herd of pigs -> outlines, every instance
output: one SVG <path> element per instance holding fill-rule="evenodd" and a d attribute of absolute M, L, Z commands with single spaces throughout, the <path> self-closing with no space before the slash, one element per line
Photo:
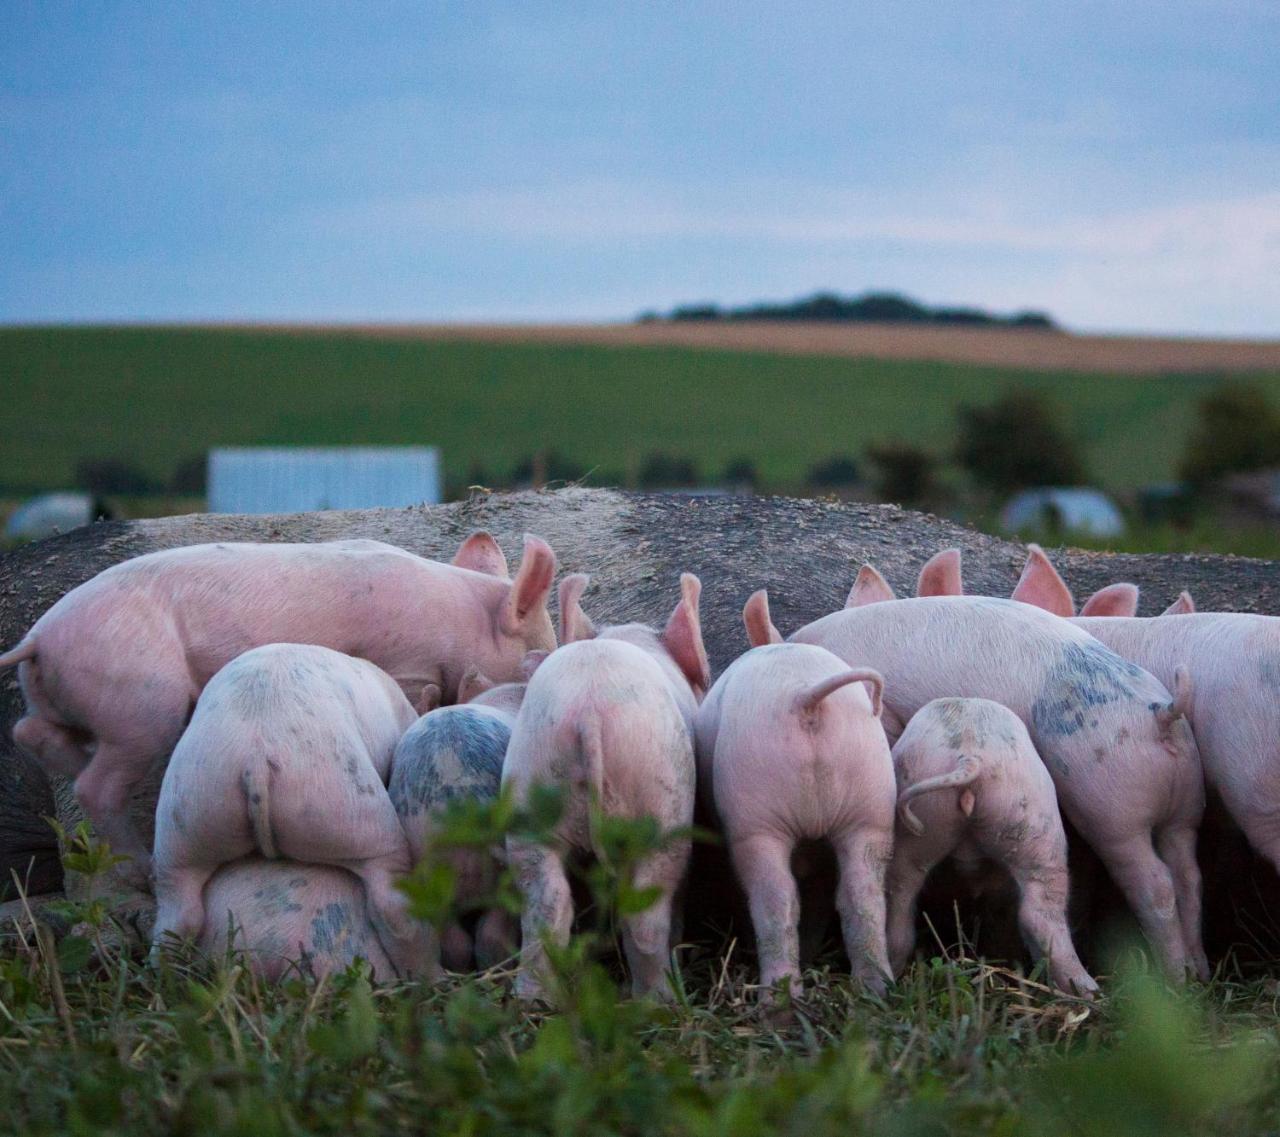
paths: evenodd
<path fill-rule="evenodd" d="M 854 977 L 877 992 L 904 968 L 914 948 L 917 900 L 928 873 L 948 857 L 970 874 L 984 861 L 1002 864 L 1017 887 L 1019 928 L 1057 987 L 1086 997 L 1098 989 L 1071 942 L 1065 816 L 1106 865 L 1168 975 L 1207 977 L 1195 843 L 1210 786 L 1255 848 L 1280 868 L 1280 619 L 1196 611 L 1186 593 L 1161 617 L 1136 619 L 1137 588 L 1117 583 L 1095 594 L 1082 608 L 1035 545 L 1011 599 L 963 596 L 959 552 L 942 551 L 921 570 L 915 598 L 898 599 L 872 566 L 862 568 L 845 607 L 782 638 L 762 590 L 744 604 L 747 649 L 712 683 L 699 620 L 700 580 L 689 573 L 663 630 L 636 623 L 596 627 L 581 605 L 588 578 L 576 573 L 559 582 L 559 643 L 548 608 L 557 562 L 547 543 L 529 535 L 514 579 L 495 540 L 477 531 L 446 565 L 377 541 L 200 545 L 148 554 L 109 568 L 61 598 L 0 661 L 18 670 L 27 709 L 12 737 L 49 772 L 74 780 L 78 800 L 138 886 L 155 892 L 154 953 L 181 939 L 216 954 L 233 941 L 268 979 L 301 964 L 320 974 L 363 956 L 379 976 L 437 977 L 518 957 L 517 996 L 548 997 L 546 943 L 567 941 L 574 915 L 568 863 L 595 850 L 596 816 L 650 817 L 675 836 L 638 863 L 632 883 L 659 899 L 620 922 L 634 992 L 668 996 L 697 798 L 721 832 L 751 913 L 763 989 L 800 989 L 800 885 L 808 843 L 827 842 L 839 868 L 825 914 L 837 913 Z M 540 785 L 559 787 L 564 805 L 551 842 L 508 836 L 504 848 L 438 851 L 431 838 L 451 801 L 494 799 L 505 786 L 519 805 Z M 448 857 L 463 904 L 489 894 L 504 862 L 524 898 L 519 924 L 504 908 L 483 909 L 440 931 L 411 917 L 397 880 L 424 858 Z M 129 819 L 130 796 L 149 769 L 167 758 L 150 850 Z"/>

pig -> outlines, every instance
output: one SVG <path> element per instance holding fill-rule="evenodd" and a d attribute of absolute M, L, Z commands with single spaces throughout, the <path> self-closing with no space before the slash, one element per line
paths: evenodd
<path fill-rule="evenodd" d="M 169 935 L 194 939 L 205 925 L 204 886 L 220 866 L 250 854 L 347 868 L 363 881 L 367 913 L 387 955 L 401 975 L 438 976 L 427 929 L 410 918 L 394 881 L 410 868 L 409 846 L 385 787 L 395 746 L 417 715 L 395 680 L 371 663 L 313 645 L 273 644 L 250 650 L 223 667 L 207 684 L 164 774 L 157 807 L 154 871 L 157 912 L 152 941 L 157 951 Z"/>
<path fill-rule="evenodd" d="M 556 559 L 543 540 L 526 536 L 524 559 L 514 582 L 508 578 L 502 552 L 487 533 L 476 532 L 464 542 L 448 566 L 373 540 L 349 540 L 312 544 L 206 544 L 151 553 L 113 566 L 65 595 L 37 620 L 19 646 L 0 657 L 0 669 L 18 664 L 27 713 L 14 727 L 13 740 L 49 772 L 73 779 L 79 802 L 113 850 L 131 856 L 133 883 L 145 884 L 148 849 L 128 816 L 128 799 L 150 766 L 172 752 L 202 689 L 214 673 L 244 651 L 269 643 L 312 643 L 368 659 L 389 672 L 421 713 L 454 697 L 461 675 L 474 663 L 499 682 L 516 678 L 526 651 L 555 647 L 547 605 Z"/>
<path fill-rule="evenodd" d="M 700 707 L 695 722 L 699 782 L 710 798 L 724 831 L 732 861 L 748 899 L 764 988 L 789 980 L 792 994 L 801 994 L 799 918 L 800 900 L 793 868 L 801 841 L 829 841 L 840 867 L 837 900 L 845 946 L 855 975 L 869 990 L 882 993 L 890 973 L 885 942 L 884 872 L 892 850 L 896 790 L 888 744 L 879 721 L 884 680 L 872 668 L 851 668 L 824 648 L 799 644 L 767 644 L 745 653 L 722 674 Z"/>
<path fill-rule="evenodd" d="M 217 957 L 232 949 L 243 951 L 253 972 L 269 982 L 278 982 L 293 973 L 319 978 L 346 968 L 358 957 L 369 963 L 374 979 L 394 979 L 396 972 L 365 914 L 364 890 L 358 877 L 346 869 L 250 856 L 217 869 L 204 888 L 205 921 L 195 943 L 205 954 Z"/>
<path fill-rule="evenodd" d="M 1070 622 L 1164 682 L 1177 685 L 1180 668 L 1189 661 L 1196 671 L 1191 716 L 1207 780 L 1253 847 L 1280 872 L 1280 618 L 1246 613 L 1197 613 L 1188 596 L 1173 603 L 1178 612 L 1151 618 L 1077 617 Z M 1050 597 L 1061 607 L 1070 592 L 1047 558 L 1032 556 L 1023 574 L 1034 580 L 1034 599 Z"/>
<path fill-rule="evenodd" d="M 399 741 L 392 758 L 389 794 L 408 839 L 411 858 L 416 866 L 429 852 L 437 813 L 454 799 L 465 796 L 488 802 L 498 796 L 510 734 L 526 690 L 527 683 L 495 685 L 474 667 L 464 677 L 459 688 L 460 705 L 434 709 L 414 723 Z M 492 967 L 514 954 L 518 932 L 515 917 L 498 906 L 481 913 L 472 931 L 455 922 L 443 931 L 441 950 L 445 966 L 454 971 Z M 456 848 L 444 854 L 454 873 L 456 901 L 466 909 L 494 893 L 501 866 L 498 849 L 490 853 L 475 848 Z M 530 675 L 546 653 L 531 653 L 524 666 Z"/>
<path fill-rule="evenodd" d="M 517 997 L 527 1000 L 547 998 L 544 934 L 557 944 L 566 944 L 574 915 L 565 858 L 572 853 L 595 853 L 589 806 L 596 805 L 606 816 L 655 819 L 667 833 L 692 825 L 696 781 L 693 734 L 695 711 L 709 686 L 710 669 L 702 639 L 699 615 L 700 580 L 687 572 L 681 576 L 681 598 L 661 633 L 638 622 L 597 629 L 579 604 L 589 578 L 577 573 L 560 583 L 560 646 L 533 674 L 513 730 L 502 779 L 519 803 L 526 803 L 535 785 L 559 786 L 566 796 L 553 847 L 511 836 L 506 841 L 508 860 L 524 900 L 520 965 L 515 987 Z M 667 1000 L 673 994 L 666 980 L 673 934 L 679 935 L 674 909 L 691 854 L 688 835 L 677 835 L 635 867 L 633 886 L 660 890 L 649 909 L 622 917 L 622 935 L 635 995 Z"/>
<path fill-rule="evenodd" d="M 1072 942 L 1066 915 L 1069 887 L 1066 841 L 1053 782 L 1034 747 L 1024 724 L 1010 709 L 984 698 L 939 698 L 925 704 L 909 721 L 892 754 L 898 789 L 898 824 L 888 876 L 888 951 L 894 975 L 901 974 L 915 946 L 915 902 L 930 870 L 950 856 L 974 868 L 986 858 L 1006 868 L 1019 890 L 1019 920 L 1027 945 L 1046 962 L 1052 982 L 1062 991 L 1090 996 L 1098 986 L 1082 965 Z"/>
<path fill-rule="evenodd" d="M 885 701 L 904 724 L 927 703 L 938 697 L 981 697 L 1001 703 L 1021 718 L 1054 781 L 1062 811 L 1099 855 L 1127 899 L 1169 975 L 1178 980 L 1190 968 L 1199 977 L 1209 976 L 1200 932 L 1201 880 L 1195 857 L 1196 832 L 1206 804 L 1199 752 L 1186 720 L 1191 708 L 1191 686 L 1185 670 L 1179 674 L 1176 699 L 1151 675 L 1064 620 L 1012 600 L 958 596 L 929 596 L 859 605 L 819 619 L 796 632 L 790 642 L 819 644 L 851 664 L 874 666 L 887 680 Z"/>

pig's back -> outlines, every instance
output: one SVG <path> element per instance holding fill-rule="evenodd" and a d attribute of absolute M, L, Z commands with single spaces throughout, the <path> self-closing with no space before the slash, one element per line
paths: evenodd
<path fill-rule="evenodd" d="M 868 664 L 885 674 L 885 701 L 905 720 L 935 697 L 985 698 L 998 702 L 1032 725 L 1037 714 L 1053 714 L 1045 698 L 1060 683 L 1102 682 L 1114 691 L 1140 698 L 1169 699 L 1158 683 L 1073 624 L 1031 606 L 997 598 L 948 596 L 898 600 L 839 611 L 800 629 L 792 638 L 793 642 L 821 644 L 853 666 Z"/>
<path fill-rule="evenodd" d="M 342 868 L 250 857 L 219 868 L 205 887 L 206 921 L 197 945 L 209 955 L 220 955 L 228 949 L 228 922 L 238 930 L 233 946 L 246 952 L 257 971 L 273 981 L 289 973 L 291 963 L 307 958 L 316 976 L 347 968 L 358 956 L 367 960 L 377 978 L 390 979 L 396 974 L 367 918 L 364 891 L 358 877 Z"/>
<path fill-rule="evenodd" d="M 157 640 L 168 635 L 177 639 L 195 683 L 202 686 L 226 663 L 256 646 L 286 642 L 315 644 L 351 654 L 371 654 L 371 628 L 379 627 L 390 611 L 405 620 L 428 604 L 442 609 L 436 615 L 447 623 L 454 615 L 445 611 L 455 597 L 442 585 L 455 574 L 482 576 L 422 558 L 381 542 L 360 540 L 301 544 L 228 543 L 200 545 L 151 553 L 111 567 L 62 597 L 33 627 L 44 653 L 55 653 L 94 635 L 118 638 L 120 625 L 140 621 Z M 496 578 L 484 578 L 478 587 L 502 587 Z"/>
<path fill-rule="evenodd" d="M 397 745 L 392 762 L 389 792 L 403 823 L 442 808 L 455 798 L 469 797 L 487 801 L 497 795 L 500 787 L 504 760 L 511 735 L 511 727 L 504 717 L 478 708 L 457 706 L 435 709 L 412 725 Z"/>

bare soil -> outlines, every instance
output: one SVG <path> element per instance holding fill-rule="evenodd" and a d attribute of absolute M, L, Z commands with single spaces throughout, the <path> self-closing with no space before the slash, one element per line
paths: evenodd
<path fill-rule="evenodd" d="M 750 322 L 666 323 L 641 324 L 528 325 L 466 324 L 270 325 L 270 330 L 309 332 L 323 330 L 377 338 L 630 346 L 667 346 L 790 354 L 933 361 L 1052 371 L 1106 372 L 1138 375 L 1195 372 L 1280 372 L 1280 340 L 1247 340 L 1078 334 L 1034 329 L 966 328 L 892 324 L 849 324 Z"/>

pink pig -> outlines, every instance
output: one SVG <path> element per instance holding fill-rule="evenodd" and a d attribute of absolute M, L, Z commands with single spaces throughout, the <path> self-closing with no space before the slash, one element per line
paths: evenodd
<path fill-rule="evenodd" d="M 1169 974 L 1180 978 L 1188 966 L 1207 979 L 1208 969 L 1200 934 L 1201 879 L 1195 856 L 1196 832 L 1204 810 L 1203 776 L 1195 741 L 1183 719 L 1190 708 L 1189 682 L 1179 682 L 1176 701 L 1156 679 L 1067 622 L 1023 604 L 993 598 L 936 596 L 859 605 L 817 620 L 794 634 L 791 641 L 823 645 L 847 662 L 874 666 L 886 676 L 886 702 L 904 724 L 925 704 L 938 697 L 986 697 L 1007 706 L 1022 719 L 1053 778 L 1064 813 L 1097 852 L 1124 893 Z"/>
<path fill-rule="evenodd" d="M 167 933 L 193 939 L 206 924 L 205 885 L 220 866 L 250 854 L 346 867 L 363 881 L 369 918 L 389 958 L 402 974 L 438 973 L 426 928 L 412 920 L 393 882 L 410 868 L 409 847 L 385 787 L 395 745 L 417 716 L 397 684 L 373 664 L 313 645 L 274 644 L 247 651 L 220 670 L 207 684 L 164 775 L 157 808 L 154 870 L 158 909 L 152 942 L 158 949 Z"/>
<path fill-rule="evenodd" d="M 892 751 L 897 780 L 899 821 L 888 879 L 888 946 L 895 975 L 901 973 L 915 945 L 915 902 L 929 872 L 950 855 L 973 866 L 988 858 L 1007 868 L 1020 893 L 1019 919 L 1027 944 L 1048 963 L 1051 980 L 1063 991 L 1090 994 L 1098 987 L 1081 963 L 1072 942 L 1066 915 L 1069 886 L 1066 838 L 1051 777 L 1034 748 L 1024 724 L 1010 709 L 985 699 L 942 698 L 926 703 L 911 719 Z"/>
<path fill-rule="evenodd" d="M 554 553 L 537 537 L 525 537 L 525 557 L 513 583 L 501 551 L 489 535 L 479 531 L 462 544 L 451 565 L 430 561 L 378 541 L 352 540 L 313 544 L 204 544 L 149 554 L 115 565 L 68 593 L 37 621 L 19 647 L 0 657 L 0 668 L 21 664 L 19 674 L 28 712 L 14 727 L 13 740 L 52 773 L 75 779 L 77 798 L 114 850 L 133 856 L 135 875 L 145 878 L 148 851 L 127 814 L 130 795 L 151 765 L 171 753 L 206 682 L 226 663 L 253 647 L 271 643 L 312 643 L 371 660 L 390 674 L 420 711 L 454 698 L 462 673 L 474 663 L 497 680 L 516 679 L 525 651 L 556 646 L 546 604 L 555 570 Z"/>
<path fill-rule="evenodd" d="M 595 628 L 578 603 L 589 578 L 576 573 L 560 583 L 562 647 L 552 653 L 531 678 L 510 741 L 503 778 L 521 804 L 538 784 L 562 787 L 566 806 L 556 829 L 557 845 L 553 848 L 508 836 L 508 859 L 525 900 L 520 970 L 515 987 L 518 998 L 544 998 L 546 963 L 542 935 L 560 944 L 567 942 L 574 914 L 564 859 L 573 851 L 594 852 L 589 807 L 593 802 L 608 816 L 655 818 L 665 832 L 692 824 L 696 778 L 692 731 L 697 706 L 709 684 L 709 667 L 701 635 L 698 606 L 701 584 L 691 573 L 681 576 L 681 598 L 661 634 L 641 623 Z M 664 977 L 669 963 L 675 898 L 682 885 L 690 853 L 690 839 L 682 836 L 644 860 L 634 872 L 634 887 L 660 889 L 659 899 L 645 911 L 623 917 L 623 938 L 635 995 L 671 996 Z"/>
<path fill-rule="evenodd" d="M 837 905 L 853 974 L 872 990 L 881 993 L 890 974 L 885 942 L 884 872 L 892 851 L 895 792 L 892 759 L 879 719 L 884 681 L 871 668 L 851 668 L 824 648 L 798 644 L 768 644 L 745 653 L 722 674 L 699 709 L 696 725 L 699 780 L 712 800 L 726 836 L 734 866 L 748 898 L 764 987 L 789 979 L 792 994 L 800 993 L 799 934 L 800 903 L 792 859 L 800 842 L 826 839 L 836 854 L 840 876 Z M 751 626 L 760 593 L 749 601 L 744 617 Z"/>
<path fill-rule="evenodd" d="M 392 979 L 397 974 L 366 916 L 364 890 L 358 877 L 343 868 L 251 857 L 222 866 L 207 883 L 204 893 L 205 921 L 196 945 L 209 956 L 222 956 L 230 947 L 244 952 L 251 969 L 269 982 L 276 982 L 294 973 L 321 977 L 346 968 L 359 956 L 369 964 L 375 979 Z"/>
<path fill-rule="evenodd" d="M 1196 613 L 1185 593 L 1171 606 L 1179 612 L 1152 618 L 1078 617 L 1071 621 L 1120 655 L 1174 685 L 1181 665 L 1188 662 L 1196 669 L 1191 714 L 1208 784 L 1215 789 L 1252 846 L 1280 870 L 1280 618 L 1246 613 Z M 1069 589 L 1043 553 L 1033 549 L 1023 576 L 1031 584 L 1023 593 L 1030 603 L 1064 610 L 1073 604 Z"/>

